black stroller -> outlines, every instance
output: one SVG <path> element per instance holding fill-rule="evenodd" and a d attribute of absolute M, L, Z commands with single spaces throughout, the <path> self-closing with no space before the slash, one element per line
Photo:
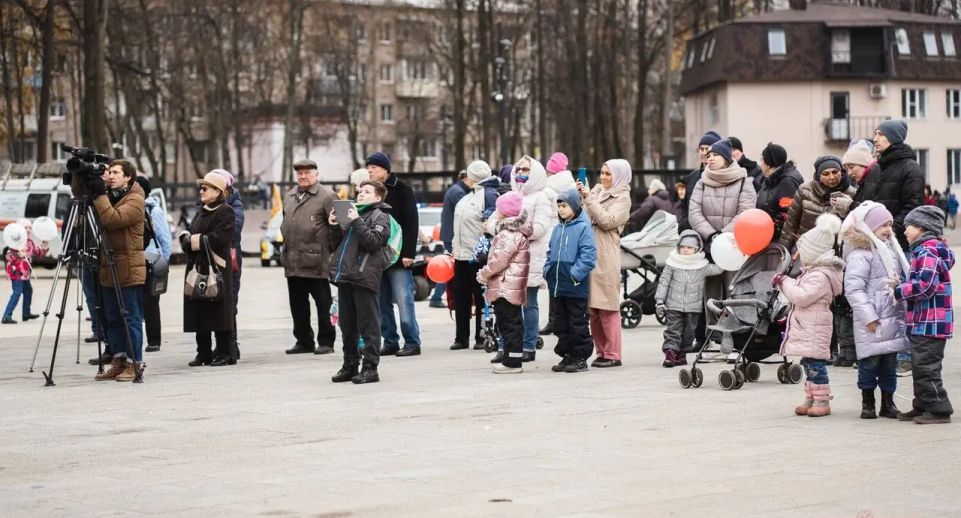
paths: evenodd
<path fill-rule="evenodd" d="M 781 383 L 797 384 L 803 378 L 803 368 L 784 357 L 776 360 L 765 360 L 780 351 L 784 319 L 788 312 L 788 305 L 780 296 L 779 290 L 772 287 L 772 279 L 776 274 L 788 272 L 791 268 L 791 258 L 787 250 L 779 244 L 771 244 L 763 251 L 750 257 L 736 273 L 730 285 L 729 299 L 719 300 L 710 299 L 706 302 L 707 310 L 719 319 L 715 324 L 706 326 L 709 331 L 690 369 L 682 369 L 679 373 L 679 383 L 683 388 L 700 387 L 703 382 L 703 373 L 698 367 L 698 363 L 732 363 L 734 368 L 722 370 L 718 375 L 718 382 L 723 390 L 738 390 L 747 382 L 756 382 L 760 376 L 760 364 L 778 364 L 777 377 Z M 728 355 L 736 352 L 736 358 L 729 360 Z"/>

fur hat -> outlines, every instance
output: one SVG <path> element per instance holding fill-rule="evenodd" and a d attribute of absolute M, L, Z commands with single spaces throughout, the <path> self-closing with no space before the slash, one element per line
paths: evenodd
<path fill-rule="evenodd" d="M 568 169 L 569 163 L 568 157 L 563 152 L 555 152 L 550 157 L 546 165 L 547 174 L 554 174 Z"/>
<path fill-rule="evenodd" d="M 801 235 L 797 243 L 797 249 L 800 255 L 802 265 L 807 265 L 812 264 L 826 254 L 833 253 L 837 238 L 837 235 L 841 228 L 841 221 L 838 217 L 831 214 L 823 214 L 817 218 L 815 227 Z"/>
<path fill-rule="evenodd" d="M 497 210 L 506 217 L 515 217 L 519 215 L 523 206 L 523 197 L 519 192 L 511 191 L 497 198 L 496 203 Z"/>

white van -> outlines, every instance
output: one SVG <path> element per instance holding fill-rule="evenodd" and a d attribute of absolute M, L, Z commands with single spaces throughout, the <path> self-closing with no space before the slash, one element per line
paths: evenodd
<path fill-rule="evenodd" d="M 7 164 L 0 167 L 0 230 L 20 218 L 35 219 L 42 216 L 52 217 L 60 227 L 69 214 L 72 198 L 69 186 L 63 185 L 61 177 L 65 167 L 60 164 Z M 59 235 L 49 243 L 50 251 L 46 257 L 36 259 L 34 263 L 50 267 L 55 265 L 62 248 L 62 243 Z"/>

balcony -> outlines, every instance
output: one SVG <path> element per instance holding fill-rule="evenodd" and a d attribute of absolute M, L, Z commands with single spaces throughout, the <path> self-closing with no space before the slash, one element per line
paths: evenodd
<path fill-rule="evenodd" d="M 856 116 L 858 117 L 836 118 L 828 118 L 823 121 L 823 125 L 825 130 L 825 142 L 830 143 L 841 143 L 848 144 L 852 139 L 865 138 L 872 138 L 875 130 L 880 123 L 885 120 L 889 120 L 891 116 Z"/>
<path fill-rule="evenodd" d="M 399 98 L 419 99 L 434 98 L 438 96 L 439 92 L 439 82 L 431 80 L 401 80 L 396 83 L 395 90 L 395 95 Z"/>

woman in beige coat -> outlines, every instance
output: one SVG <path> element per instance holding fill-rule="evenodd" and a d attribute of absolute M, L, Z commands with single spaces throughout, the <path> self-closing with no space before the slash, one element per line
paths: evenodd
<path fill-rule="evenodd" d="M 590 276 L 589 314 L 590 326 L 596 348 L 596 357 L 591 367 L 615 367 L 621 365 L 621 332 L 619 311 L 621 274 L 620 267 L 620 235 L 629 218 L 631 203 L 630 195 L 632 168 L 627 160 L 615 159 L 605 162 L 601 170 L 600 183 L 589 191 L 586 186 L 579 184 L 578 188 L 584 200 L 583 206 L 592 222 L 597 253 L 597 264 Z"/>

